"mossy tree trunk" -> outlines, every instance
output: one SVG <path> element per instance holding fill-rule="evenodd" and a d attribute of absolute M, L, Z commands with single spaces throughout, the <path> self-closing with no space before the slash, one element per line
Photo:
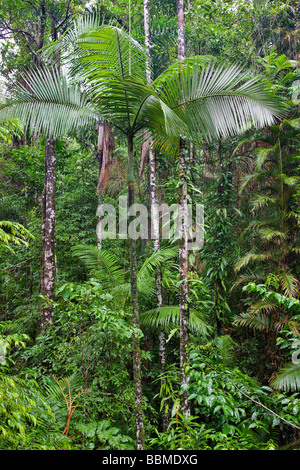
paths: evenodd
<path fill-rule="evenodd" d="M 42 260 L 41 287 L 41 292 L 45 299 L 42 305 L 41 324 L 41 329 L 45 329 L 45 327 L 53 322 L 53 303 L 55 292 L 55 276 L 56 272 L 55 253 L 55 246 L 56 242 L 55 231 L 56 216 L 55 209 L 56 171 L 55 144 L 55 139 L 49 137 L 46 141 L 45 152 L 45 182 L 43 198 L 43 210 L 42 233 L 42 245 L 43 249 Z"/>
<path fill-rule="evenodd" d="M 180 370 L 181 386 L 185 387 L 189 380 L 189 376 L 185 373 L 185 368 L 188 363 L 188 359 L 187 348 L 189 340 L 189 320 L 188 297 L 188 234 L 185 217 L 187 214 L 187 152 L 185 140 L 181 138 L 179 145 L 179 202 L 181 214 L 181 237 L 179 249 L 179 276 L 180 280 L 179 295 L 180 323 Z M 181 63 L 184 62 L 186 53 L 185 49 L 184 18 L 184 4 L 183 0 L 177 0 L 177 13 L 178 35 L 178 58 Z M 181 411 L 186 416 L 190 416 L 190 405 L 188 399 L 188 395 L 185 389 L 182 396 Z"/>

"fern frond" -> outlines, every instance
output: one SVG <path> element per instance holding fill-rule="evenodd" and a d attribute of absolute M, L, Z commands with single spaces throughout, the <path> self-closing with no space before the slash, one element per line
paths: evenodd
<path fill-rule="evenodd" d="M 177 266 L 174 259 L 178 254 L 178 246 L 174 247 L 161 247 L 159 251 L 155 251 L 145 260 L 138 273 L 138 281 L 141 281 L 147 278 L 152 276 L 159 267 L 167 267 L 173 269 Z"/>
<path fill-rule="evenodd" d="M 256 149 L 255 153 L 256 159 L 255 163 L 256 165 L 256 171 L 260 172 L 263 166 L 266 162 L 269 156 L 269 154 L 275 152 L 278 147 L 279 144 L 277 142 L 273 147 L 267 148 L 260 148 Z"/>
<path fill-rule="evenodd" d="M 216 344 L 218 351 L 220 355 L 221 361 L 224 367 L 232 366 L 234 363 L 234 352 L 235 344 L 232 338 L 228 335 L 221 335 L 223 336 L 219 336 L 216 340 Z"/>
<path fill-rule="evenodd" d="M 98 248 L 92 245 L 78 245 L 72 248 L 73 254 L 82 261 L 90 272 L 91 276 L 95 277 L 101 281 L 101 283 L 109 287 L 119 284 L 124 284 L 124 280 L 126 279 L 126 273 L 122 266 L 119 265 L 119 259 L 112 253 L 105 250 L 98 250 Z"/>
<path fill-rule="evenodd" d="M 264 253 L 266 254 L 261 253 L 259 254 L 251 252 L 249 252 L 246 254 L 237 261 L 235 265 L 235 271 L 237 272 L 250 263 L 260 261 L 265 261 L 271 259 L 271 254 L 269 253 Z"/>
<path fill-rule="evenodd" d="M 295 276 L 292 273 L 284 272 L 279 275 L 279 277 L 280 283 L 285 295 L 293 296 L 297 295 L 297 294 L 299 290 L 299 282 Z"/>
<path fill-rule="evenodd" d="M 247 312 L 234 317 L 233 324 L 237 326 L 247 327 L 261 331 L 270 331 L 274 328 L 274 323 L 271 315 L 267 315 L 260 313 L 255 315 Z"/>
<path fill-rule="evenodd" d="M 141 324 L 146 327 L 153 328 L 157 328 L 159 325 L 165 329 L 171 324 L 174 325 L 179 325 L 180 312 L 178 306 L 165 306 L 158 308 L 152 309 L 141 313 L 140 316 Z M 189 328 L 191 332 L 207 335 L 211 329 L 201 313 L 195 309 L 190 309 L 190 315 Z"/>
<path fill-rule="evenodd" d="M 271 382 L 271 386 L 275 389 L 283 390 L 287 392 L 298 392 L 300 389 L 300 363 L 291 363 L 280 369 L 275 379 Z"/>

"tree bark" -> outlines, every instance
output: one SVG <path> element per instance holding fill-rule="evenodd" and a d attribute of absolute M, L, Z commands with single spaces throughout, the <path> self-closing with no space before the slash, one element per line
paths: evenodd
<path fill-rule="evenodd" d="M 150 179 L 150 195 L 151 217 L 154 239 L 154 249 L 157 253 L 160 249 L 159 230 L 159 217 L 157 205 L 156 186 L 156 169 L 155 154 L 152 146 L 150 146 L 149 155 Z M 148 0 L 144 0 L 143 4 L 144 6 L 144 23 L 145 45 L 148 61 L 146 72 L 146 76 L 148 84 L 151 84 L 150 56 L 150 42 L 149 19 L 149 15 Z M 165 373 L 166 359 L 166 341 L 164 329 L 159 326 L 159 352 L 161 373 Z M 162 282 L 160 269 L 158 267 L 156 274 L 157 307 L 161 308 L 163 305 Z M 163 411 L 163 431 L 166 431 L 169 424 L 169 418 L 166 412 L 166 403 L 164 400 Z M 163 376 L 161 382 L 161 386 L 163 386 L 166 380 Z"/>
<path fill-rule="evenodd" d="M 41 285 L 41 291 L 43 296 L 51 302 L 44 301 L 42 305 L 41 325 L 41 329 L 45 329 L 45 327 L 53 322 L 53 306 L 51 301 L 54 300 L 55 280 L 55 201 L 56 175 L 55 142 L 56 141 L 52 138 L 46 140 L 45 157 L 45 185 L 43 199 L 42 243 L 43 249 Z"/>
<path fill-rule="evenodd" d="M 185 60 L 186 54 L 185 40 L 184 23 L 184 1 L 182 0 L 177 0 L 177 20 L 178 42 L 178 57 L 179 61 L 183 62 Z"/>
<path fill-rule="evenodd" d="M 137 450 L 144 450 L 145 446 L 144 426 L 143 417 L 142 388 L 141 363 L 140 344 L 140 340 L 138 332 L 134 330 L 133 337 L 133 370 L 135 394 L 135 408 L 136 426 L 137 446 Z M 137 267 L 136 246 L 136 242 L 134 239 L 130 239 L 130 257 L 131 279 L 131 291 L 133 310 L 133 325 L 136 330 L 140 330 L 137 282 Z M 129 161 L 128 184 L 128 199 L 129 209 L 134 203 L 133 158 L 133 141 L 129 136 L 128 141 L 128 157 Z"/>
<path fill-rule="evenodd" d="M 180 138 L 179 149 L 179 202 L 181 214 L 181 236 L 179 250 L 179 280 L 180 278 L 179 295 L 180 325 L 180 372 L 181 386 L 184 387 L 189 383 L 189 376 L 185 373 L 185 368 L 188 363 L 187 347 L 189 342 L 189 320 L 188 297 L 188 236 L 186 222 L 183 215 L 187 215 L 187 183 L 186 144 L 184 140 Z M 183 0 L 177 0 L 177 13 L 178 35 L 178 60 L 183 63 L 185 59 L 185 45 L 184 22 L 184 9 Z M 190 405 L 188 399 L 188 395 L 185 389 L 182 395 L 181 410 L 185 416 L 190 416 Z"/>

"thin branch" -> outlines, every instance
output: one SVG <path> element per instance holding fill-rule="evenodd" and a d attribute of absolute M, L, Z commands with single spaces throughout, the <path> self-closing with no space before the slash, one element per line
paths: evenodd
<path fill-rule="evenodd" d="M 7 266 L 3 269 L 7 270 L 12 269 L 27 262 L 32 260 L 36 258 L 33 257 L 28 259 L 27 259 L 11 266 Z"/>
<path fill-rule="evenodd" d="M 276 413 L 272 410 L 267 407 L 260 402 L 254 399 L 241 390 L 235 385 L 233 381 L 230 381 L 237 390 L 246 397 L 253 402 L 267 410 L 267 411 L 271 413 L 279 419 L 286 423 L 287 424 L 295 428 L 296 429 L 300 430 L 300 427 L 283 418 Z"/>
<path fill-rule="evenodd" d="M 20 0 L 23 1 L 25 3 L 29 3 L 35 11 L 38 11 L 39 6 L 38 8 L 38 6 L 33 4 L 31 1 L 27 0 Z"/>
<path fill-rule="evenodd" d="M 71 0 L 68 0 L 68 3 L 67 4 L 65 17 L 61 22 L 60 24 L 59 24 L 55 27 L 54 28 L 56 31 L 66 22 L 69 17 L 69 12 Z"/>

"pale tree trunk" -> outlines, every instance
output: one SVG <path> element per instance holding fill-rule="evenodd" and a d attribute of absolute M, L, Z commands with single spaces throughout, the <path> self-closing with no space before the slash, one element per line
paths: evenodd
<path fill-rule="evenodd" d="M 180 139 L 179 148 L 179 200 L 181 215 L 181 238 L 179 248 L 179 276 L 180 280 L 179 295 L 180 321 L 180 372 L 181 386 L 185 386 L 189 381 L 189 377 L 185 371 L 185 367 L 188 363 L 187 347 L 189 342 L 189 321 L 188 298 L 188 236 L 186 222 L 182 216 L 187 215 L 187 165 L 186 158 L 187 152 L 185 140 Z M 185 45 L 184 22 L 184 9 L 183 0 L 177 0 L 178 43 L 178 60 L 183 63 L 185 59 Z M 190 405 L 188 399 L 188 395 L 185 390 L 182 396 L 181 411 L 186 416 L 190 416 Z"/>
<path fill-rule="evenodd" d="M 157 205 L 156 188 L 156 169 L 155 154 L 153 149 L 150 144 L 149 156 L 150 178 L 150 194 L 151 216 L 152 225 L 154 237 L 154 249 L 157 253 L 160 249 L 159 230 L 159 217 Z M 159 352 L 161 373 L 165 373 L 166 359 L 166 342 L 165 333 L 162 327 L 159 327 Z M 144 24 L 145 42 L 146 52 L 150 63 L 150 43 L 149 20 L 149 15 L 148 0 L 144 0 Z M 156 275 L 157 308 L 162 308 L 163 304 L 162 285 L 161 272 L 158 267 Z M 163 411 L 163 431 L 166 431 L 169 423 L 169 419 L 166 410 L 166 403 L 164 400 Z M 147 64 L 146 75 L 148 84 L 151 84 L 151 72 L 149 64 Z M 165 384 L 166 379 L 163 377 L 161 380 L 161 386 Z"/>
<path fill-rule="evenodd" d="M 182 0 L 177 0 L 177 20 L 178 42 L 178 57 L 179 61 L 183 62 L 185 59 L 186 54 L 185 45 L 184 21 L 184 1 Z"/>
<path fill-rule="evenodd" d="M 136 426 L 137 446 L 137 450 L 144 450 L 145 446 L 144 426 L 143 417 L 142 386 L 141 359 L 140 348 L 140 341 L 139 336 L 135 331 L 133 334 L 133 370 L 135 394 L 135 408 Z M 136 329 L 140 330 L 137 282 L 137 267 L 136 242 L 134 239 L 130 239 L 130 258 L 131 280 L 131 292 L 133 308 L 133 324 Z M 133 140 L 128 136 L 128 157 L 129 163 L 128 186 L 128 199 L 129 209 L 134 203 L 134 187 L 133 164 Z"/>
<path fill-rule="evenodd" d="M 42 305 L 41 329 L 45 329 L 45 327 L 53 322 L 53 306 L 51 301 L 54 300 L 55 282 L 55 224 L 56 220 L 55 211 L 55 199 L 56 177 L 55 141 L 52 137 L 46 140 L 45 157 L 45 184 L 43 198 L 43 210 L 42 233 L 43 259 L 42 258 L 41 290 L 42 294 L 45 298 L 50 300 L 50 302 L 44 301 Z"/>

